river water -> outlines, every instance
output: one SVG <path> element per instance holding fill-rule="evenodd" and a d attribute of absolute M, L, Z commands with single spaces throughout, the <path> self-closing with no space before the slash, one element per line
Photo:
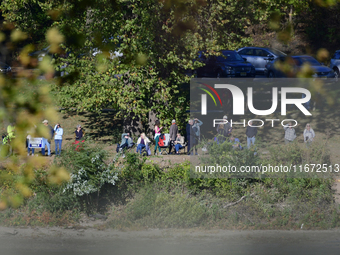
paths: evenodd
<path fill-rule="evenodd" d="M 93 229 L 84 229 L 38 228 L 8 228 L 0 227 L 0 255 L 14 255 L 21 254 L 28 255 L 53 254 L 72 255 L 104 255 L 109 254 L 144 255 L 172 255 L 183 254 L 187 255 L 214 254 L 227 254 L 276 255 L 287 254 L 291 255 L 300 254 L 314 255 L 319 254 L 340 254 L 340 230 L 318 231 L 306 231 L 302 230 L 292 231 L 247 231 L 217 230 L 211 231 L 183 230 L 153 230 L 126 232 L 111 230 L 100 231 Z"/>

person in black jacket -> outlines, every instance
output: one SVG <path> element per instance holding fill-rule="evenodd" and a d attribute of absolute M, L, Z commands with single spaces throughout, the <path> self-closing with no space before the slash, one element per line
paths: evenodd
<path fill-rule="evenodd" d="M 80 141 L 81 140 L 83 136 L 83 132 L 81 126 L 82 125 L 77 125 L 77 129 L 75 131 L 76 141 Z"/>
<path fill-rule="evenodd" d="M 250 147 L 252 142 L 253 146 L 255 143 L 255 138 L 257 134 L 257 127 L 253 127 L 252 125 L 252 121 L 251 120 L 248 124 L 246 131 L 247 139 L 247 146 L 249 150 Z"/>
<path fill-rule="evenodd" d="M 187 138 L 188 144 L 188 155 L 193 155 L 193 152 L 190 150 L 197 144 L 196 133 L 197 129 L 195 128 L 193 128 L 193 121 L 194 120 L 190 119 L 186 127 Z"/>
<path fill-rule="evenodd" d="M 226 123 L 224 124 L 220 124 L 218 125 L 216 131 L 217 129 L 218 136 L 217 134 L 218 141 L 220 144 L 227 140 L 227 138 L 231 136 L 232 129 L 231 125 L 227 120 L 228 118 L 225 114 L 222 119 L 226 121 Z"/>
<path fill-rule="evenodd" d="M 169 135 L 170 133 L 170 139 L 169 154 L 171 153 L 172 147 L 174 147 L 174 144 L 173 144 L 176 139 L 176 138 L 178 131 L 178 126 L 176 124 L 175 118 L 173 121 L 172 119 L 172 124 L 170 128 Z"/>
<path fill-rule="evenodd" d="M 53 127 L 48 124 L 49 123 L 48 120 L 44 120 L 42 123 L 44 124 L 44 128 L 46 129 L 45 133 L 43 137 L 43 142 L 41 150 L 42 155 L 45 156 L 45 146 L 47 146 L 48 152 L 48 156 L 51 156 L 51 140 L 53 139 L 54 131 Z"/>

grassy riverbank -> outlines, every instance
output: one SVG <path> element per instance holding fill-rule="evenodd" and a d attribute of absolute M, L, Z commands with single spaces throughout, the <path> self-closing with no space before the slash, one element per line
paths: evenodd
<path fill-rule="evenodd" d="M 84 227 L 84 221 L 90 218 L 99 220 L 100 228 L 131 229 L 156 228 L 190 228 L 194 227 L 235 229 L 300 229 L 303 223 L 303 229 L 323 229 L 339 227 L 340 217 L 334 184 L 338 178 L 337 174 L 303 176 L 298 178 L 283 176 L 255 176 L 251 178 L 194 178 L 190 170 L 190 157 L 183 154 L 179 156 L 174 155 L 154 156 L 143 158 L 134 153 L 128 154 L 126 158 L 116 158 L 116 143 L 120 141 L 122 130 L 122 120 L 117 118 L 114 112 L 92 113 L 78 113 L 70 111 L 65 113 L 59 112 L 57 118 L 64 130 L 62 158 L 54 157 L 54 142 L 52 142 L 52 158 L 37 156 L 39 163 L 35 167 L 35 176 L 29 184 L 29 194 L 24 201 L 15 201 L 19 177 L 5 159 L 0 164 L 0 190 L 2 198 L 10 196 L 13 200 L 12 207 L 0 212 L 0 224 L 8 226 L 67 226 L 71 225 Z M 229 145 L 211 148 L 214 153 L 211 163 L 216 163 L 219 155 L 228 162 L 245 165 L 262 164 L 282 165 L 313 163 L 338 164 L 340 159 L 339 142 L 339 118 L 331 112 L 314 110 L 312 119 L 304 119 L 296 129 L 298 137 L 295 144 L 287 146 L 283 145 L 283 127 L 271 128 L 260 128 L 257 137 L 257 154 L 247 151 L 232 151 Z M 54 166 L 61 166 L 79 178 L 78 183 L 57 185 L 51 184 L 48 177 Z M 81 151 L 75 151 L 73 145 L 75 128 L 80 123 L 85 130 L 87 141 Z M 305 148 L 301 135 L 307 121 L 312 124 L 316 137 L 311 148 Z M 244 128 L 234 127 L 233 134 L 245 145 L 246 141 Z M 5 127 L 0 123 L 0 132 L 5 131 Z M 79 172 L 82 168 L 86 175 Z M 199 148 L 199 155 L 203 153 Z M 92 216 L 98 214 L 97 218 Z"/>
<path fill-rule="evenodd" d="M 334 202 L 332 186 L 334 180 L 332 174 L 326 178 L 230 178 L 226 179 L 210 178 L 190 178 L 190 163 L 170 164 L 162 167 L 152 159 L 141 158 L 136 153 L 128 154 L 125 159 L 117 158 L 113 161 L 107 152 L 99 147 L 94 148 L 90 142 L 85 144 L 81 151 L 74 151 L 74 146 L 64 150 L 63 156 L 50 162 L 45 166 L 55 165 L 67 167 L 70 172 L 78 176 L 71 186 L 57 186 L 49 184 L 46 171 L 42 169 L 35 171 L 36 176 L 35 181 L 30 184 L 33 194 L 19 207 L 6 209 L 0 213 L 0 224 L 8 226 L 82 226 L 82 219 L 95 214 L 101 219 L 98 228 L 131 229 L 158 228 L 190 228 L 194 227 L 232 229 L 298 229 L 303 225 L 303 229 L 325 229 L 339 227 L 340 223 L 339 205 Z M 10 194 L 15 189 L 15 178 L 9 170 L 2 169 L 2 194 Z M 305 153 L 306 149 L 296 143 L 295 153 L 280 160 L 287 160 L 298 153 Z M 96 175 L 96 171 L 102 173 L 109 169 L 112 176 L 118 176 L 113 182 L 106 174 Z M 266 160 L 274 160 L 279 150 L 272 149 Z M 87 175 L 80 174 L 79 169 L 83 170 Z M 330 157 L 328 151 L 324 157 Z M 263 163 L 265 159 L 257 158 Z"/>

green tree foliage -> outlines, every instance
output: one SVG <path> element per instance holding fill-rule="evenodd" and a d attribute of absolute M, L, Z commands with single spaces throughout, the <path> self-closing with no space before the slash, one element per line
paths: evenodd
<path fill-rule="evenodd" d="M 250 25 L 268 20 L 271 13 L 277 9 L 284 11 L 280 6 L 286 1 L 278 1 L 273 4 L 269 1 L 227 1 L 137 1 L 117 1 L 113 10 L 103 10 L 99 1 L 88 9 L 79 30 L 86 29 L 85 38 L 85 47 L 81 49 L 79 53 L 73 55 L 73 60 L 67 59 L 67 69 L 69 73 L 78 73 L 78 78 L 64 86 L 57 87 L 61 104 L 66 107 L 75 107 L 79 110 L 96 111 L 106 107 L 112 107 L 124 116 L 137 116 L 142 120 L 146 120 L 150 111 L 156 112 L 159 119 L 164 120 L 164 124 L 169 124 L 172 118 L 183 118 L 188 107 L 188 94 L 183 92 L 184 84 L 189 82 L 188 71 L 193 70 L 202 65 L 196 60 L 198 51 L 207 49 L 211 55 L 222 49 L 234 49 L 250 43 L 250 38 L 246 36 L 245 29 Z M 123 57 L 112 61 L 107 59 L 114 50 L 123 53 Z M 91 54 L 91 47 L 99 47 L 103 53 L 94 58 Z M 116 78 L 118 74 L 124 75 L 120 78 Z M 86 56 L 80 59 L 78 54 Z"/>
<path fill-rule="evenodd" d="M 52 9 L 57 8 L 57 1 L 49 0 L 51 1 L 27 0 L 18 0 L 14 1 L 10 0 L 3 0 L 1 3 L 2 14 L 6 22 L 10 23 L 14 22 L 21 30 L 26 32 L 30 37 L 33 42 L 37 42 L 43 40 L 46 32 L 54 23 L 48 13 Z"/>
<path fill-rule="evenodd" d="M 44 1 L 33 1 L 50 21 L 47 25 L 58 25 L 66 37 L 66 43 L 72 53 L 67 59 L 58 59 L 57 67 L 67 65 L 66 69 L 69 74 L 75 74 L 77 78 L 69 80 L 56 88 L 60 95 L 59 100 L 63 107 L 75 107 L 79 110 L 98 111 L 106 107 L 113 107 L 121 114 L 125 116 L 136 116 L 145 121 L 150 111 L 156 112 L 159 119 L 168 121 L 172 118 L 182 118 L 188 108 L 188 95 L 179 91 L 190 80 L 185 71 L 196 69 L 201 64 L 195 61 L 198 50 L 208 50 L 212 55 L 222 49 L 235 49 L 251 42 L 245 33 L 245 29 L 254 24 L 267 21 L 274 10 L 287 14 L 289 6 L 302 7 L 305 1 L 267 1 L 198 1 L 194 0 L 186 1 L 158 1 L 154 0 L 144 1 L 115 1 L 99 0 L 97 1 L 68 1 L 67 6 L 58 1 L 48 4 Z M 25 6 L 21 1 L 13 1 L 17 4 L 7 4 L 7 10 L 19 9 Z M 125 54 L 123 58 L 113 61 L 108 58 L 115 51 Z M 95 58 L 91 54 L 94 48 L 100 49 L 102 53 Z M 20 19 L 7 14 L 7 19 L 18 22 Z M 21 23 L 17 25 L 25 29 L 28 23 Z M 121 79 L 115 78 L 119 74 L 125 74 Z M 32 16 L 37 23 L 41 22 Z M 57 5 L 59 10 L 53 10 Z"/>
<path fill-rule="evenodd" d="M 291 15 L 307 12 L 312 4 L 316 3 L 323 7 L 337 8 L 335 0 L 300 1 L 296 0 L 230 0 L 226 1 L 212 0 L 145 0 L 96 0 L 45 1 L 39 0 L 2 0 L 1 5 L 2 14 L 5 19 L 2 25 L 0 36 L 2 58 L 14 60 L 10 65 L 17 68 L 17 79 L 0 76 L 0 121 L 7 124 L 14 121 L 16 128 L 16 139 L 12 144 L 20 156 L 25 154 L 24 143 L 28 130 L 47 116 L 55 116 L 47 86 L 38 87 L 35 79 L 38 74 L 30 70 L 37 67 L 48 78 L 52 78 L 54 71 L 53 66 L 60 71 L 65 71 L 68 75 L 61 77 L 54 89 L 59 96 L 59 105 L 67 108 L 74 107 L 79 110 L 98 111 L 105 107 L 111 107 L 124 116 L 134 116 L 146 122 L 149 112 L 156 112 L 158 118 L 168 125 L 172 118 L 185 118 L 189 101 L 184 84 L 188 84 L 190 77 L 185 73 L 202 65 L 196 59 L 198 51 L 205 50 L 210 54 L 215 54 L 222 49 L 234 49 L 252 43 L 245 31 L 252 25 L 266 23 L 274 17 L 273 12 L 279 13 L 278 26 L 274 29 L 281 29 Z M 31 192 L 25 188 L 33 177 L 32 172 L 37 161 L 27 159 L 23 162 L 14 159 L 9 161 L 7 167 L 23 176 L 18 186 L 21 196 L 29 196 Z M 37 43 L 45 40 L 51 46 L 50 50 L 56 57 L 52 60 L 47 57 L 39 65 L 28 53 L 34 50 L 32 43 Z M 68 177 L 66 172 L 51 168 L 51 181 L 60 182 Z M 114 51 L 122 53 L 123 57 L 110 59 Z M 16 205 L 19 199 L 6 200 L 6 204 Z M 96 47 L 102 52 L 93 56 Z M 37 129 L 36 134 L 41 135 L 44 131 Z M 22 169 L 22 163 L 27 163 Z"/>
<path fill-rule="evenodd" d="M 32 46 L 28 45 L 23 48 L 17 60 L 12 62 L 13 66 L 17 67 L 16 78 L 1 73 L 0 78 L 0 126 L 5 129 L 9 125 L 14 126 L 14 136 L 4 145 L 0 144 L 0 170 L 7 169 L 11 174 L 11 181 L 14 187 L 15 192 L 0 197 L 0 210 L 8 206 L 16 207 L 20 205 L 24 198 L 32 195 L 32 191 L 29 186 L 35 178 L 34 170 L 38 168 L 47 168 L 48 160 L 41 158 L 32 158 L 26 157 L 27 152 L 25 148 L 25 143 L 28 132 L 34 137 L 38 137 L 47 136 L 45 129 L 38 125 L 44 119 L 48 117 L 49 121 L 54 121 L 55 111 L 51 103 L 49 86 L 39 85 L 36 77 L 42 70 L 48 78 L 54 72 L 53 67 L 48 63 L 42 62 L 38 67 L 28 54 Z M 1 51 L 3 59 L 7 59 L 16 53 L 18 47 L 27 37 L 26 33 L 14 28 L 13 24 L 7 24 L 2 27 L 0 34 L 1 44 Z M 64 168 L 51 167 L 47 170 L 49 183 L 61 183 L 65 180 L 69 180 L 69 175 Z M 51 49 L 57 52 L 59 43 L 63 37 L 59 34 L 57 30 L 49 30 L 48 40 L 51 45 Z M 9 150 L 15 152 L 10 158 L 6 158 Z M 38 73 L 29 69 L 33 67 L 37 68 Z"/>

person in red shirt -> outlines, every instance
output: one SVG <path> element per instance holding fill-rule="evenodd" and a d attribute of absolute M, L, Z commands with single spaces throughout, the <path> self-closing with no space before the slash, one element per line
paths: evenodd
<path fill-rule="evenodd" d="M 159 140 L 159 137 L 161 133 L 161 131 L 163 127 L 160 127 L 160 122 L 161 121 L 157 120 L 155 122 L 155 136 L 154 138 L 156 143 L 154 153 L 156 156 L 157 154 L 156 152 L 158 147 L 159 152 L 160 154 L 161 150 L 161 149 L 158 144 Z"/>

